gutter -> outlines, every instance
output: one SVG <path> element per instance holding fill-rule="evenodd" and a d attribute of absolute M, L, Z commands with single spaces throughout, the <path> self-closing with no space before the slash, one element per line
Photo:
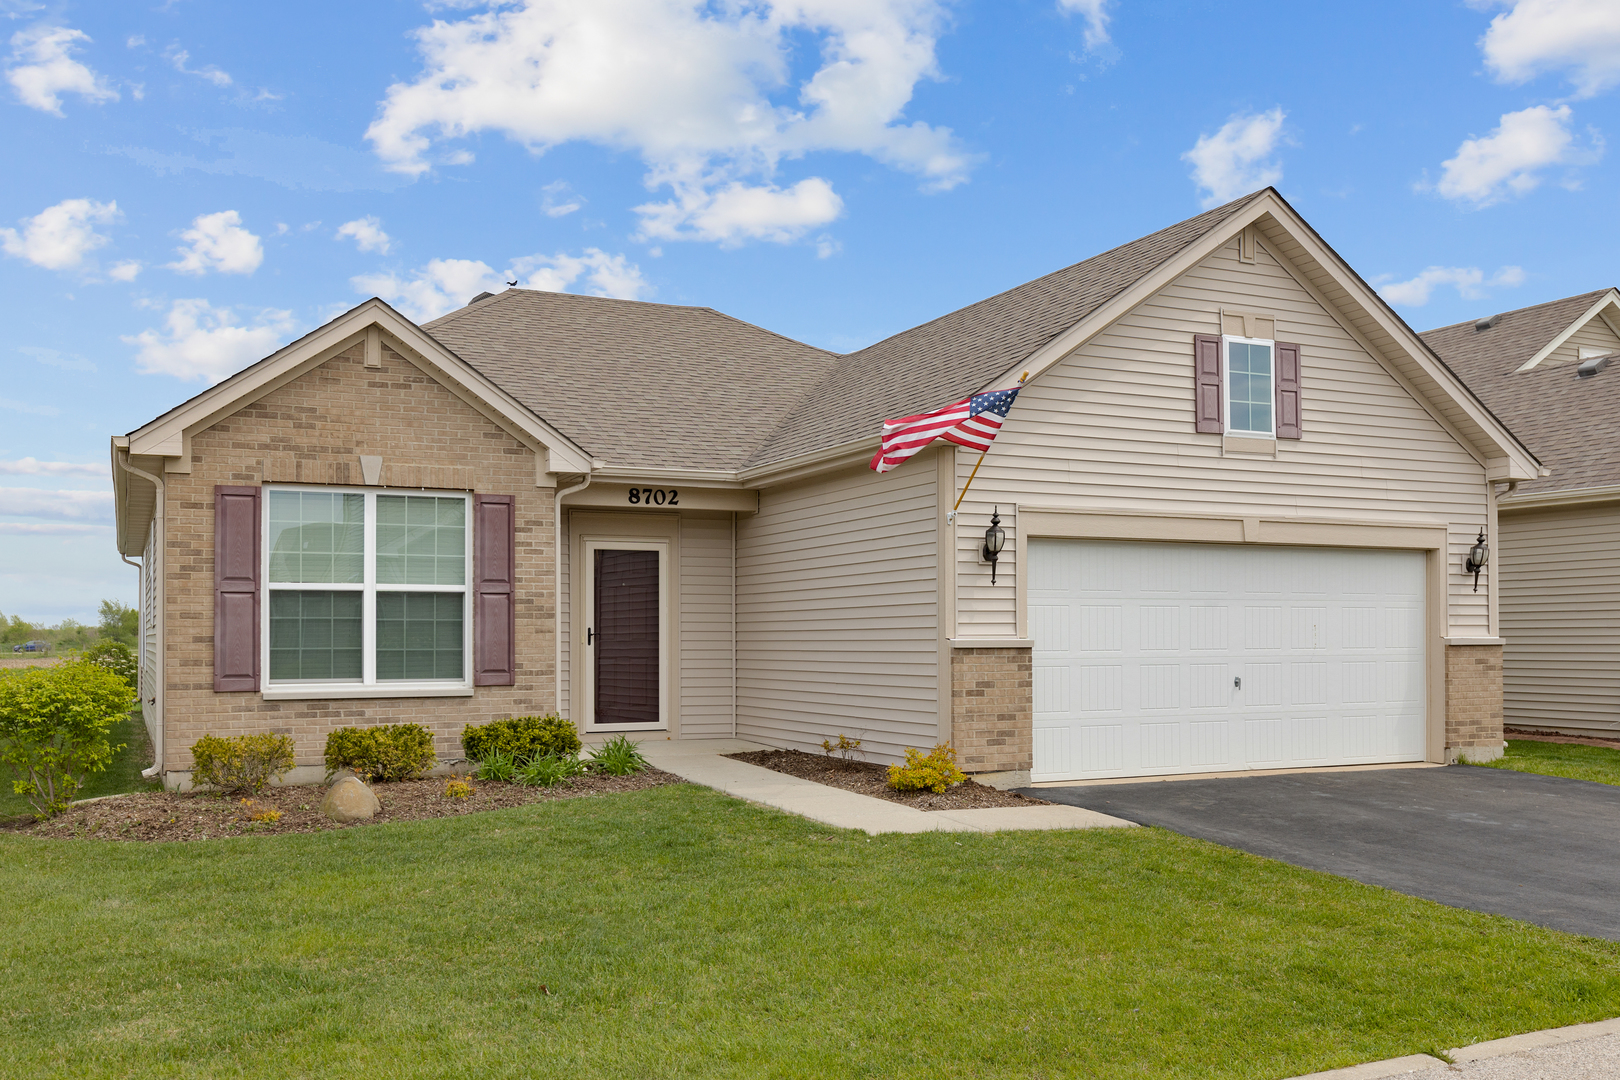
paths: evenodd
<path fill-rule="evenodd" d="M 1505 512 L 1521 509 L 1529 510 L 1542 507 L 1569 506 L 1620 501 L 1620 485 L 1605 485 L 1586 488 L 1565 489 L 1557 491 L 1515 494 L 1510 490 L 1499 497 L 1499 508 Z"/>
<path fill-rule="evenodd" d="M 145 568 L 148 573 L 156 574 L 156 614 L 154 625 L 157 659 L 153 697 L 142 706 L 151 705 L 154 710 L 154 766 L 142 772 L 143 778 L 150 779 L 162 775 L 165 749 L 164 700 L 165 672 L 164 627 L 165 592 L 162 579 L 165 502 L 165 484 L 161 477 L 135 467 L 129 462 L 130 452 L 125 448 L 121 453 L 115 449 L 114 461 L 129 474 L 145 479 L 155 485 L 154 536 L 153 553 Z M 120 554 L 124 561 L 133 565 L 127 557 Z"/>
<path fill-rule="evenodd" d="M 572 635 L 573 608 L 569 603 L 570 617 L 568 628 L 563 626 L 559 617 L 563 596 L 563 572 L 562 543 L 564 509 L 561 501 L 567 496 L 583 491 L 591 485 L 597 471 L 606 464 L 592 457 L 589 463 L 590 469 L 578 484 L 554 492 L 554 620 L 556 624 L 554 670 L 554 700 L 560 714 L 560 689 L 563 661 L 562 657 L 564 633 Z M 570 718 L 578 728 L 580 722 L 572 713 L 577 689 L 570 678 Z"/>

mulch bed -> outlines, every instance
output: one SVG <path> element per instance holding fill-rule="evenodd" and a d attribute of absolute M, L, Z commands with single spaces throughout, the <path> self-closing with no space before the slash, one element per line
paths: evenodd
<path fill-rule="evenodd" d="M 683 782 L 677 776 L 651 768 L 630 776 L 586 775 L 548 788 L 472 780 L 473 794 L 462 800 L 445 797 L 447 777 L 374 784 L 382 809 L 368 821 L 340 824 L 325 817 L 318 808 L 326 789 L 316 786 L 269 787 L 246 804 L 241 797 L 205 793 L 152 792 L 111 797 L 75 806 L 56 818 L 39 824 L 27 818 L 0 823 L 0 831 L 50 838 L 144 841 L 190 841 L 242 835 L 308 833 L 394 822 L 456 816 L 549 801 L 616 794 Z M 281 811 L 278 822 L 254 822 L 250 815 L 268 810 Z"/>
<path fill-rule="evenodd" d="M 726 755 L 734 759 L 823 784 L 929 811 L 1050 805 L 1044 801 L 986 786 L 970 779 L 939 794 L 931 792 L 898 792 L 888 788 L 886 767 L 878 764 L 837 759 L 796 750 L 763 750 Z"/>
<path fill-rule="evenodd" d="M 1518 729 L 1508 728 L 1504 731 L 1505 739 L 1595 746 L 1613 749 L 1620 749 L 1620 738 L 1609 738 L 1594 736 L 1573 736 Z"/>

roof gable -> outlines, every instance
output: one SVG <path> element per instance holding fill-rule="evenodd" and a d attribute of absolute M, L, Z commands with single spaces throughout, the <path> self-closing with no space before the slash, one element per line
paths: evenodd
<path fill-rule="evenodd" d="M 1469 369 L 1463 374 L 1470 382 L 1488 365 L 1500 366 L 1503 374 L 1517 370 L 1527 370 L 1539 364 L 1576 331 L 1614 302 L 1615 290 L 1605 289 L 1502 313 L 1490 318 L 1488 329 L 1478 330 L 1473 320 L 1422 332 L 1421 337 L 1448 365 Z"/>

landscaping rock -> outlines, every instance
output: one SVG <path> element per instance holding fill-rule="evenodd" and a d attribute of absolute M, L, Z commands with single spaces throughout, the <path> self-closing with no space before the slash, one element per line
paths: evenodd
<path fill-rule="evenodd" d="M 370 788 L 355 776 L 349 776 L 333 784 L 322 799 L 320 806 L 321 812 L 334 821 L 344 823 L 370 819 L 381 809 L 380 802 Z"/>

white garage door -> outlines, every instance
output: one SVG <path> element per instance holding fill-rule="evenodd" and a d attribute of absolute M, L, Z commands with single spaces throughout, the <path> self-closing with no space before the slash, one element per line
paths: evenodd
<path fill-rule="evenodd" d="M 1419 552 L 1031 539 L 1029 546 L 1029 613 L 1033 650 L 1034 781 L 1422 760 L 1425 754 L 1424 557 Z"/>

